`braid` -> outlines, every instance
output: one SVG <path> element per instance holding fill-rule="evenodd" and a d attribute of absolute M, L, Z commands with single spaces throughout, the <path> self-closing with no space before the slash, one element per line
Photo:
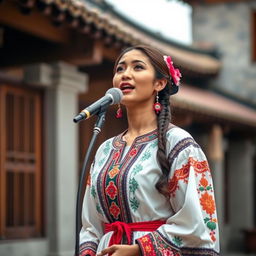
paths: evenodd
<path fill-rule="evenodd" d="M 169 96 L 168 90 L 169 86 L 166 86 L 165 89 L 159 92 L 159 101 L 162 105 L 162 109 L 158 117 L 158 145 L 157 156 L 158 162 L 160 165 L 162 172 L 162 174 L 157 183 L 156 186 L 159 192 L 165 195 L 167 194 L 167 186 L 168 178 L 170 167 L 166 154 L 166 135 L 171 118 L 171 113 L 170 109 Z"/>
<path fill-rule="evenodd" d="M 127 52 L 134 50 L 138 50 L 145 54 L 149 59 L 155 70 L 155 79 L 167 79 L 167 83 L 164 89 L 159 92 L 159 102 L 162 106 L 162 109 L 160 113 L 157 118 L 158 128 L 158 141 L 157 160 L 160 166 L 162 173 L 156 185 L 157 190 L 164 195 L 168 195 L 168 186 L 167 188 L 170 165 L 168 161 L 166 150 L 166 135 L 171 118 L 171 113 L 169 99 L 170 96 L 178 92 L 178 84 L 175 84 L 172 76 L 173 72 L 176 77 L 177 82 L 179 82 L 180 74 L 179 70 L 174 68 L 170 56 L 164 56 L 161 52 L 154 48 L 150 46 L 142 45 L 136 45 L 138 46 L 133 46 L 123 51 L 117 59 L 115 65 L 114 70 L 116 70 L 116 67 L 121 57 Z M 167 59 L 164 58 L 167 57 Z"/>

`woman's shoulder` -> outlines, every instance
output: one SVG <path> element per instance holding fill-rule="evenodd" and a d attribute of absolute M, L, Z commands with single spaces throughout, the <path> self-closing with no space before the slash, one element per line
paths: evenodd
<path fill-rule="evenodd" d="M 168 128 L 167 135 L 168 140 L 171 139 L 175 141 L 183 140 L 184 139 L 188 138 L 193 139 L 192 135 L 189 132 L 182 128 L 174 125 L 172 124 L 170 124 Z"/>
<path fill-rule="evenodd" d="M 117 142 L 115 141 L 119 141 L 123 133 L 122 133 L 120 134 L 119 134 L 115 136 L 111 137 L 107 139 L 98 147 L 97 151 L 97 155 L 100 155 L 102 153 L 107 153 L 113 148 L 115 143 Z"/>
<path fill-rule="evenodd" d="M 101 143 L 97 150 L 96 154 L 96 158 L 99 157 L 101 157 L 102 154 L 108 154 L 110 151 L 111 150 L 114 138 L 115 137 L 112 137 L 108 139 Z"/>
<path fill-rule="evenodd" d="M 169 127 L 169 128 L 166 135 L 167 141 L 167 145 L 169 146 L 169 150 L 170 150 L 175 147 L 181 148 L 185 147 L 189 145 L 196 147 L 200 147 L 199 146 L 190 133 L 184 129 L 177 126 L 175 126 L 171 124 Z"/>

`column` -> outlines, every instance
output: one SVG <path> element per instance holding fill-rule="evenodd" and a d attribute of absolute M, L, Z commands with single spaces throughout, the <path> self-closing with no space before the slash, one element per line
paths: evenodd
<path fill-rule="evenodd" d="M 230 142 L 228 158 L 229 174 L 229 181 L 230 185 L 229 190 L 229 205 L 230 219 L 229 223 L 230 229 L 230 239 L 229 243 L 232 250 L 242 251 L 244 249 L 243 238 L 243 230 L 248 229 L 252 229 L 254 226 L 253 214 L 254 210 L 254 183 L 253 165 L 254 147 L 252 142 L 248 139 L 237 138 L 233 138 Z"/>
<path fill-rule="evenodd" d="M 225 233 L 224 222 L 224 213 L 225 209 L 224 200 L 224 145 L 225 145 L 224 141 L 222 127 L 221 129 L 220 125 L 215 124 L 211 128 L 208 138 L 207 147 L 207 155 L 211 171 L 213 178 L 216 205 L 218 218 L 219 232 L 220 234 L 221 250 L 224 251 L 226 247 Z"/>
<path fill-rule="evenodd" d="M 73 123 L 73 118 L 78 112 L 78 94 L 85 91 L 87 87 L 87 76 L 78 71 L 76 67 L 65 63 L 56 63 L 49 65 L 42 64 L 28 67 L 25 76 L 31 83 L 40 85 L 45 87 L 45 128 L 44 126 L 45 161 L 44 172 L 45 180 L 44 190 L 45 188 L 46 228 L 47 236 L 49 243 L 49 249 L 48 256 L 67 256 L 74 255 L 75 239 L 75 210 L 78 176 L 78 128 L 77 124 Z"/>

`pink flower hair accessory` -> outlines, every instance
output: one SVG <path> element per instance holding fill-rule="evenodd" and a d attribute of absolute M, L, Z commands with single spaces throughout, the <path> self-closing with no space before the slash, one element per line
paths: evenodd
<path fill-rule="evenodd" d="M 179 70 L 179 69 L 174 68 L 173 63 L 173 62 L 170 56 L 165 56 L 167 55 L 163 56 L 167 66 L 168 66 L 169 70 L 169 72 L 173 80 L 173 81 L 176 86 L 179 86 L 180 83 L 180 79 L 182 76 Z"/>

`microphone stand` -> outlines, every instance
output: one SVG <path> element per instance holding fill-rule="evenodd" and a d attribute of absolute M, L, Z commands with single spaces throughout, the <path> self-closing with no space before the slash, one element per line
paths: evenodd
<path fill-rule="evenodd" d="M 101 131 L 101 127 L 102 127 L 105 121 L 106 109 L 102 110 L 104 111 L 99 112 L 97 121 L 96 122 L 94 128 L 92 137 L 84 159 L 82 171 L 80 177 L 80 178 L 77 195 L 76 206 L 76 230 L 75 251 L 75 256 L 79 256 L 79 249 L 80 241 L 79 237 L 81 226 L 81 215 L 80 217 L 82 205 L 80 204 L 82 197 L 81 192 L 82 194 L 82 190 L 85 180 L 87 167 L 88 165 L 90 156 L 95 143 L 98 135 Z"/>

